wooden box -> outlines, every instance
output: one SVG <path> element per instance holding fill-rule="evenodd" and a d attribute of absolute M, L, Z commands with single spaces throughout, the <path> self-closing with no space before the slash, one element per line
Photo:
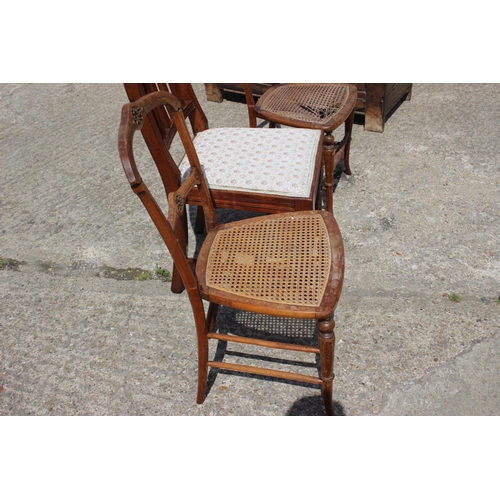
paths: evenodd
<path fill-rule="evenodd" d="M 408 83 L 356 83 L 358 90 L 358 100 L 356 106 L 356 113 L 364 115 L 364 124 L 365 130 L 383 132 L 385 123 L 392 114 L 401 104 L 405 100 L 409 100 L 411 97 L 412 84 Z"/>

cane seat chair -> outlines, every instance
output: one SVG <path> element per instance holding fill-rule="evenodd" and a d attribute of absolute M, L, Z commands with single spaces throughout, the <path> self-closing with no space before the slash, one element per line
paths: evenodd
<path fill-rule="evenodd" d="M 339 162 L 343 158 L 346 175 L 351 175 L 349 157 L 355 106 L 357 101 L 357 87 L 352 84 L 288 83 L 275 85 L 266 91 L 255 103 L 250 84 L 243 84 L 249 113 L 250 127 L 257 127 L 257 118 L 267 120 L 273 128 L 277 124 L 292 127 L 320 130 L 324 133 L 324 149 L 325 183 L 327 210 L 333 212 L 334 171 Z M 340 141 L 336 141 L 331 133 L 344 123 L 344 138 Z"/>
<path fill-rule="evenodd" d="M 134 192 L 139 196 L 170 252 L 185 286 L 193 311 L 198 343 L 198 382 L 197 403 L 204 402 L 209 368 L 238 371 L 320 385 L 327 414 L 333 414 L 332 389 L 334 349 L 334 325 L 333 314 L 340 296 L 343 281 L 344 259 L 342 238 L 333 215 L 329 212 L 312 210 L 265 215 L 218 225 L 212 197 L 214 191 L 209 188 L 201 162 L 187 128 L 180 101 L 169 92 L 155 92 L 123 106 L 119 135 L 119 153 L 126 176 Z M 139 174 L 133 152 L 133 134 L 144 126 L 146 116 L 156 108 L 165 106 L 175 124 L 189 161 L 189 169 L 180 187 L 168 194 L 168 211 L 164 213 Z M 317 322 L 319 332 L 317 345 L 304 345 L 287 342 L 277 342 L 218 332 L 215 327 L 217 311 L 220 305 L 242 311 L 286 318 L 313 319 Z M 212 360 L 208 356 L 209 340 L 214 340 L 311 353 L 319 355 L 321 367 L 317 376 Z M 196 261 L 187 257 L 185 249 L 176 236 L 176 226 L 185 210 L 191 192 L 196 186 L 205 216 L 207 235 L 199 251 Z M 203 301 L 207 301 L 209 306 L 206 314 Z"/>
<path fill-rule="evenodd" d="M 207 119 L 201 107 L 191 84 L 151 84 L 124 83 L 128 98 L 132 102 L 150 93 L 158 91 L 170 91 L 181 103 L 185 117 L 189 119 L 198 155 L 204 167 L 215 207 L 261 213 L 278 213 L 319 208 L 321 204 L 322 150 L 322 137 L 320 132 L 305 129 L 275 130 L 242 127 L 209 129 Z M 181 178 L 190 167 L 186 156 L 179 162 L 174 161 L 169 149 L 176 134 L 176 128 L 165 109 L 158 107 L 146 117 L 141 132 L 163 180 L 167 196 L 179 187 Z M 204 226 L 203 211 L 198 209 L 194 232 L 200 233 Z M 185 219 L 178 229 L 178 236 L 187 246 L 187 223 Z M 199 206 L 202 202 L 195 187 L 188 198 L 188 204 Z M 183 290 L 175 269 L 171 289 L 177 293 Z"/>

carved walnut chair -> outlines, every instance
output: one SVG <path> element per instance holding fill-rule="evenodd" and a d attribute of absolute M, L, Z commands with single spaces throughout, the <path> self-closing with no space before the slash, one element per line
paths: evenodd
<path fill-rule="evenodd" d="M 357 99 L 357 87 L 352 84 L 306 84 L 289 83 L 275 85 L 265 92 L 255 103 L 250 84 L 243 84 L 249 113 L 250 127 L 257 127 L 257 118 L 270 122 L 270 127 L 274 127 L 278 124 L 286 126 L 320 130 L 324 133 L 324 149 L 325 183 L 327 210 L 333 213 L 334 171 L 341 158 L 344 158 L 345 173 L 351 175 L 349 157 L 355 106 Z M 345 129 L 344 136 L 341 141 L 336 142 L 332 134 L 343 123 Z"/>
<path fill-rule="evenodd" d="M 204 167 L 215 207 L 263 213 L 276 213 L 319 208 L 321 195 L 322 157 L 322 134 L 313 130 L 279 130 L 242 128 L 208 128 L 208 121 L 201 107 L 191 84 L 139 83 L 125 83 L 124 87 L 131 102 L 158 90 L 171 92 L 181 103 L 185 117 L 190 120 L 198 155 Z M 169 151 L 176 132 L 176 125 L 172 122 L 165 108 L 158 107 L 146 117 L 141 132 L 163 180 L 167 196 L 179 187 L 182 176 L 189 168 L 187 156 L 177 165 Z M 178 236 L 182 245 L 187 245 L 187 223 L 185 217 L 178 229 Z M 188 198 L 188 204 L 199 206 L 202 202 L 195 187 Z M 183 288 L 175 268 L 172 291 L 181 292 Z M 195 230 L 200 233 L 203 228 L 203 211 L 198 209 Z"/>
<path fill-rule="evenodd" d="M 326 211 L 311 210 L 267 215 L 218 225 L 213 202 L 213 189 L 209 188 L 204 173 L 205 168 L 202 164 L 185 122 L 182 103 L 168 92 L 155 92 L 123 106 L 119 135 L 119 153 L 126 176 L 134 192 L 139 196 L 170 252 L 187 291 L 194 316 L 198 345 L 198 380 L 197 403 L 201 404 L 205 399 L 208 373 L 209 368 L 231 370 L 321 385 L 326 414 L 333 415 L 332 389 L 334 350 L 334 325 L 333 314 L 341 293 L 344 269 L 344 256 L 342 238 L 333 215 Z M 165 107 L 177 129 L 188 159 L 188 170 L 179 188 L 169 193 L 167 215 L 163 212 L 139 174 L 133 152 L 133 134 L 145 126 L 148 114 Z M 216 332 L 215 326 L 217 310 L 220 305 L 243 311 L 285 318 L 315 319 L 319 330 L 318 345 L 303 345 L 296 343 L 272 341 Z M 211 339 L 315 354 L 320 356 L 320 376 L 208 360 L 208 346 Z M 176 236 L 176 226 L 180 221 L 192 192 L 196 187 L 208 231 L 196 261 L 187 257 L 184 246 Z M 206 315 L 203 301 L 207 301 L 209 305 Z"/>

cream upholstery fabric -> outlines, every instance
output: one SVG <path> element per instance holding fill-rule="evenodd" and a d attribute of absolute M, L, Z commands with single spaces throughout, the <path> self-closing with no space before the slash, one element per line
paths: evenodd
<path fill-rule="evenodd" d="M 310 193 L 318 145 L 322 131 L 293 128 L 216 128 L 200 132 L 193 141 L 200 161 L 204 167 L 210 189 L 258 192 L 280 195 L 290 195 L 294 197 L 307 197 Z M 186 157 L 184 157 L 179 167 L 182 174 L 190 167 Z"/>

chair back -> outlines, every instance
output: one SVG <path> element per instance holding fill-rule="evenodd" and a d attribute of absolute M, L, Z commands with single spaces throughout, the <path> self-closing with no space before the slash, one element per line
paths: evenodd
<path fill-rule="evenodd" d="M 254 128 L 257 126 L 255 108 L 255 102 L 250 83 L 243 83 L 244 92 L 248 111 L 249 115 L 249 124 L 250 128 Z"/>
<path fill-rule="evenodd" d="M 177 237 L 176 225 L 185 215 L 185 208 L 187 196 L 194 186 L 198 187 L 208 232 L 217 225 L 217 221 L 211 197 L 203 170 L 201 166 L 185 121 L 182 103 L 173 95 L 165 91 L 159 91 L 143 96 L 134 102 L 123 105 L 119 133 L 118 144 L 120 157 L 124 171 L 132 189 L 138 196 L 148 212 L 169 250 L 189 296 L 196 318 L 200 317 L 200 312 L 203 308 L 196 277 L 193 271 L 193 261 L 187 258 L 184 245 Z M 134 134 L 148 123 L 147 117 L 156 111 L 158 114 L 164 114 L 176 129 L 178 133 L 191 167 L 177 189 L 168 193 L 168 202 L 167 215 L 161 209 L 139 173 L 134 156 L 133 145 Z"/>
<path fill-rule="evenodd" d="M 158 169 L 166 190 L 167 195 L 179 187 L 181 174 L 175 161 L 170 154 L 169 149 L 177 131 L 176 125 L 172 121 L 164 108 L 160 106 L 152 111 L 145 119 L 141 132 Z M 208 121 L 201 107 L 191 84 L 187 83 L 125 83 L 124 87 L 130 102 L 134 102 L 144 96 L 154 92 L 163 91 L 169 92 L 177 98 L 180 103 L 185 118 L 189 119 L 194 136 L 204 130 L 208 129 Z"/>

